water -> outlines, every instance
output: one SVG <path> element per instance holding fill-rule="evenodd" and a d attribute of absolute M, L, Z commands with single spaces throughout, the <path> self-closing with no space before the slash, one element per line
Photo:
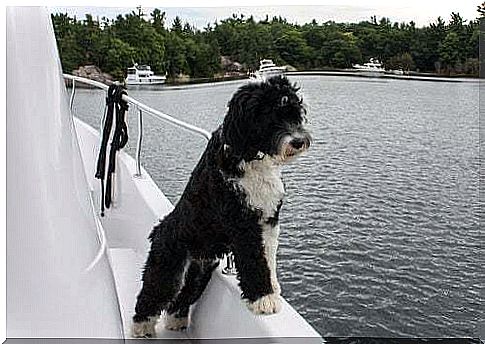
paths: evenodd
<path fill-rule="evenodd" d="M 282 210 L 280 247 L 278 255 L 279 275 L 284 297 L 324 336 L 364 336 L 463 337 L 478 336 L 477 323 L 482 316 L 484 303 L 483 252 L 484 233 L 479 230 L 478 83 L 445 83 L 341 77 L 302 77 L 292 79 L 301 85 L 315 142 L 307 154 L 284 169 L 287 197 Z M 177 202 L 192 170 L 205 146 L 204 140 L 145 116 L 144 166 L 171 201 Z M 130 91 L 130 95 L 156 108 L 211 131 L 222 121 L 227 102 L 242 81 L 226 83 L 170 88 L 161 91 Z M 75 108 L 80 117 L 98 127 L 103 105 L 103 93 L 91 90 L 78 90 Z M 131 108 L 129 123 L 132 128 L 128 151 L 134 154 L 136 135 L 136 115 Z"/>

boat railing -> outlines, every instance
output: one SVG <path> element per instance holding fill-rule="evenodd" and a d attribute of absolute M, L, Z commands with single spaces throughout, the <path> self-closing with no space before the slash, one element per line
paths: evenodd
<path fill-rule="evenodd" d="M 143 137 L 143 116 L 145 113 L 159 120 L 166 122 L 195 134 L 201 136 L 207 140 L 211 138 L 211 133 L 203 129 L 175 118 L 163 112 L 150 107 L 143 103 L 127 95 L 123 95 L 122 99 L 130 104 L 134 105 L 137 110 L 138 116 L 138 132 L 135 162 L 136 160 L 136 172 L 137 176 L 141 176 L 141 152 Z M 107 92 L 109 86 L 103 83 L 94 80 L 68 74 L 63 74 L 64 78 L 72 81 L 72 88 L 69 105 L 72 112 L 76 88 L 76 82 L 89 85 L 103 90 Z"/>
<path fill-rule="evenodd" d="M 141 150 L 143 135 L 143 114 L 146 113 L 157 119 L 171 124 L 203 137 L 208 141 L 211 137 L 211 133 L 203 129 L 180 120 L 173 117 L 158 110 L 154 109 L 127 95 L 123 95 L 122 99 L 135 106 L 138 111 L 138 134 L 135 159 L 136 163 L 136 177 L 142 177 L 141 166 Z M 69 104 L 72 113 L 73 105 L 76 87 L 76 82 L 90 85 L 97 88 L 102 89 L 107 93 L 109 86 L 103 83 L 94 80 L 63 73 L 64 78 L 72 81 L 72 89 Z M 227 275 L 235 275 L 234 255 L 231 253 L 226 256 L 226 266 L 223 270 L 223 273 Z"/>

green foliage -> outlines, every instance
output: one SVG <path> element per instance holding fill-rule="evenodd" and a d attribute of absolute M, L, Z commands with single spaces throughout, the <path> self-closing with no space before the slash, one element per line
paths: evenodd
<path fill-rule="evenodd" d="M 126 67 L 131 65 L 135 59 L 136 53 L 135 49 L 120 39 L 112 37 L 105 37 L 105 40 L 100 45 L 99 58 L 96 64 L 98 66 L 104 71 L 108 71 L 112 76 L 119 80 L 124 79 Z"/>
<path fill-rule="evenodd" d="M 461 46 L 459 36 L 456 32 L 450 31 L 446 36 L 440 47 L 440 59 L 444 64 L 447 70 L 448 71 L 458 64 L 460 63 L 460 58 L 461 54 L 460 47 Z"/>
<path fill-rule="evenodd" d="M 201 31 L 185 22 L 179 17 L 167 25 L 164 12 L 154 9 L 147 20 L 140 11 L 117 17 L 114 21 L 102 18 L 101 22 L 86 14 L 86 20 L 79 21 L 64 14 L 52 15 L 56 37 L 64 71 L 69 72 L 82 65 L 94 64 L 118 79 L 123 79 L 127 68 L 134 63 L 149 64 L 157 74 L 167 73 L 169 77 L 188 75 L 192 77 L 211 77 L 222 72 L 221 55 L 240 63 L 247 69 L 257 69 L 261 58 L 271 58 L 278 64 L 290 65 L 299 69 L 351 68 L 352 64 L 366 62 L 371 58 L 378 58 L 389 68 L 399 68 L 424 72 L 465 73 L 477 74 L 479 28 L 477 19 L 466 23 L 458 13 L 452 13 L 447 24 L 441 17 L 427 27 L 417 28 L 414 23 L 393 23 L 387 18 L 371 17 L 369 21 L 357 23 L 343 23 L 327 22 L 319 24 L 316 20 L 303 25 L 292 24 L 280 17 L 267 18 L 258 22 L 251 16 L 236 15 L 207 26 Z M 479 14 L 485 13 L 485 3 L 478 7 Z"/>
<path fill-rule="evenodd" d="M 156 73 L 164 73 L 164 66 L 165 40 L 163 34 L 157 32 L 155 27 L 138 15 L 134 13 L 126 15 L 125 17 L 119 16 L 115 22 L 109 27 L 109 30 L 113 36 L 120 39 L 135 50 L 134 62 L 150 65 L 152 69 Z"/>
<path fill-rule="evenodd" d="M 479 13 L 481 17 L 485 17 L 485 2 L 483 2 L 483 3 L 477 6 L 477 10 Z"/>

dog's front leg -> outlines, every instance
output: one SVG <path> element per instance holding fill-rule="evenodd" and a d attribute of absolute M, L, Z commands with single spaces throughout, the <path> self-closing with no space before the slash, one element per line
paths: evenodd
<path fill-rule="evenodd" d="M 267 260 L 270 271 L 271 282 L 274 293 L 281 295 L 281 288 L 277 279 L 277 268 L 276 259 L 278 244 L 278 238 L 280 230 L 279 224 L 274 225 L 276 226 L 267 225 L 263 227 L 263 236 L 265 252 L 265 256 Z"/>
<path fill-rule="evenodd" d="M 258 227 L 258 230 L 245 230 L 237 239 L 234 245 L 234 250 L 235 262 L 242 291 L 243 298 L 247 299 L 247 306 L 254 314 L 270 314 L 277 313 L 281 308 L 281 301 L 279 295 L 273 286 L 271 279 L 271 272 L 266 255 L 262 234 L 262 229 Z"/>

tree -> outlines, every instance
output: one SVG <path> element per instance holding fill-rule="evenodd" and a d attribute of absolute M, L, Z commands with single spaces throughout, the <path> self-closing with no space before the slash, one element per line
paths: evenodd
<path fill-rule="evenodd" d="M 460 43 L 458 35 L 454 32 L 449 32 L 445 38 L 440 48 L 440 60 L 445 66 L 448 75 L 460 61 Z"/>
<path fill-rule="evenodd" d="M 110 28 L 110 33 L 124 42 L 135 50 L 134 61 L 141 64 L 147 64 L 151 66 L 155 73 L 164 73 L 165 69 L 164 65 L 165 39 L 163 35 L 158 32 L 151 24 L 147 22 L 141 17 L 133 12 L 123 17 L 118 15 L 117 19 Z"/>
<path fill-rule="evenodd" d="M 481 17 L 485 17 L 485 2 L 483 2 L 483 3 L 477 6 L 477 10 L 479 13 Z"/>
<path fill-rule="evenodd" d="M 125 76 L 126 67 L 130 65 L 136 57 L 136 50 L 126 43 L 119 39 L 114 37 L 105 37 L 105 41 L 99 55 L 102 56 L 97 65 L 104 71 L 110 74 L 118 80 L 123 80 Z"/>
<path fill-rule="evenodd" d="M 273 44 L 277 53 L 285 63 L 298 67 L 304 66 L 305 61 L 308 59 L 309 52 L 309 48 L 306 42 L 299 31 L 294 28 L 286 28 L 280 31 L 273 39 Z"/>
<path fill-rule="evenodd" d="M 157 31 L 157 33 L 164 35 L 166 34 L 165 27 L 165 20 L 166 14 L 165 12 L 161 12 L 159 9 L 155 8 L 151 14 L 150 13 L 152 20 L 152 24 L 153 28 Z"/>
<path fill-rule="evenodd" d="M 182 22 L 179 16 L 176 16 L 173 22 L 172 26 L 171 31 L 180 34 L 182 31 Z"/>
<path fill-rule="evenodd" d="M 188 74 L 188 67 L 186 59 L 185 50 L 185 45 L 183 39 L 178 35 L 174 32 L 170 32 L 167 37 L 165 48 L 166 48 L 165 61 L 166 65 L 166 69 L 169 77 L 175 77 L 181 74 Z"/>

